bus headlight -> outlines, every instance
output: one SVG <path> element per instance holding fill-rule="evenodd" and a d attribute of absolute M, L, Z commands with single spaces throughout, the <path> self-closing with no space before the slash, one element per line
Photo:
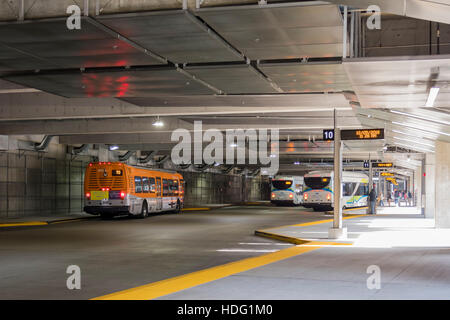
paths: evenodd
<path fill-rule="evenodd" d="M 303 198 L 304 196 L 304 200 L 308 200 L 308 194 L 306 193 L 304 193 Z"/>
<path fill-rule="evenodd" d="M 290 200 L 291 199 L 295 196 L 291 193 L 289 195 Z"/>
<path fill-rule="evenodd" d="M 327 201 L 331 201 L 331 193 L 327 193 L 327 197 L 326 195 Z"/>
<path fill-rule="evenodd" d="M 275 198 L 275 193 L 272 193 L 271 196 L 273 198 Z"/>

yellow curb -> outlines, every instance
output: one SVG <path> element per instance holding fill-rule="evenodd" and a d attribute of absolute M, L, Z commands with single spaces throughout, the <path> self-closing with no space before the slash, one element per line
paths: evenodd
<path fill-rule="evenodd" d="M 307 240 L 299 238 L 286 236 L 270 232 L 267 232 L 267 230 L 271 230 L 290 227 L 302 227 L 320 224 L 329 222 L 333 222 L 333 219 L 325 219 L 327 220 L 322 220 L 310 222 L 294 225 L 290 225 L 282 226 L 260 230 L 256 230 L 254 234 L 258 236 L 269 238 L 298 245 L 308 244 L 309 245 L 313 245 L 313 243 L 316 245 L 351 245 L 351 243 L 327 242 L 322 242 L 310 240 Z M 359 215 L 355 214 L 356 215 L 349 215 L 343 218 L 343 220 L 351 219 L 358 217 L 367 216 L 369 215 L 363 214 Z"/>
<path fill-rule="evenodd" d="M 211 208 L 183 208 L 182 211 L 206 211 L 211 210 Z"/>
<path fill-rule="evenodd" d="M 198 271 L 172 278 L 125 290 L 94 298 L 91 300 L 148 300 L 153 299 L 204 284 L 213 281 L 225 278 L 233 275 L 276 262 L 306 253 L 320 248 L 319 246 L 315 247 L 310 247 L 295 246 L 275 252 L 230 263 Z"/>
<path fill-rule="evenodd" d="M 0 224 L 0 227 L 16 227 L 33 226 L 37 226 L 48 225 L 48 222 L 37 221 L 33 221 L 31 222 L 20 222 L 16 223 Z"/>

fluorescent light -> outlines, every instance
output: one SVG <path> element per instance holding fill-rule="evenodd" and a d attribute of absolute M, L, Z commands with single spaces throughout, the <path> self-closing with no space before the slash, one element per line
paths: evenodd
<path fill-rule="evenodd" d="M 164 126 L 164 122 L 161 121 L 159 117 L 159 115 L 154 123 L 153 121 L 153 126 L 159 127 L 163 127 Z"/>
<path fill-rule="evenodd" d="M 437 87 L 432 87 L 430 90 L 428 98 L 426 103 L 426 107 L 433 107 L 434 105 L 434 103 L 439 92 L 439 88 Z"/>
<path fill-rule="evenodd" d="M 270 158 L 275 158 L 278 156 L 276 154 L 272 154 L 271 153 Z"/>
<path fill-rule="evenodd" d="M 412 147 L 409 145 L 401 143 L 396 142 L 395 144 L 398 145 L 411 149 L 415 149 L 422 150 L 422 151 L 434 153 L 434 150 L 430 150 L 425 148 L 419 147 L 416 146 Z"/>
<path fill-rule="evenodd" d="M 420 142 L 410 140 L 397 137 L 394 136 L 393 138 L 395 139 L 404 141 L 413 143 L 417 144 L 415 143 L 431 147 L 434 147 L 434 145 L 430 144 L 428 144 Z"/>
<path fill-rule="evenodd" d="M 119 146 L 115 145 L 111 146 L 109 148 L 110 151 L 118 150 L 119 148 Z"/>
<path fill-rule="evenodd" d="M 300 162 L 296 161 L 295 163 L 294 161 L 294 165 L 300 165 Z"/>
<path fill-rule="evenodd" d="M 389 111 L 392 113 L 403 115 L 421 120 L 430 121 L 430 122 L 434 122 L 446 125 L 450 125 L 450 122 L 441 120 L 434 119 L 428 118 L 421 116 L 416 115 L 407 113 L 394 110 Z"/>
<path fill-rule="evenodd" d="M 230 147 L 234 148 L 238 146 L 236 143 L 233 143 L 229 145 Z"/>
<path fill-rule="evenodd" d="M 418 128 L 412 125 L 404 124 L 406 123 L 394 122 L 393 120 L 392 124 L 400 125 L 401 126 L 405 126 L 416 130 L 428 132 L 438 134 L 449 136 L 450 136 L 450 134 L 438 131 L 431 130 L 427 129 L 426 130 L 424 129 Z"/>

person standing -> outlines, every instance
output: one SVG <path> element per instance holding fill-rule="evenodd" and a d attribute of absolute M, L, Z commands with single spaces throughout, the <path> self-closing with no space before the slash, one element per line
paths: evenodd
<path fill-rule="evenodd" d="M 375 214 L 376 200 L 376 193 L 374 188 L 373 187 L 369 194 L 370 208 L 371 214 Z"/>
<path fill-rule="evenodd" d="M 399 191 L 396 189 L 394 189 L 394 202 L 395 206 L 398 206 L 399 198 Z"/>
<path fill-rule="evenodd" d="M 379 197 L 380 201 L 379 205 L 383 207 L 384 207 L 384 195 L 381 191 Z"/>
<path fill-rule="evenodd" d="M 391 206 L 392 196 L 392 192 L 389 190 L 387 193 L 387 200 L 389 208 Z"/>
<path fill-rule="evenodd" d="M 412 195 L 410 191 L 407 192 L 408 201 L 408 205 L 411 206 L 412 206 Z"/>

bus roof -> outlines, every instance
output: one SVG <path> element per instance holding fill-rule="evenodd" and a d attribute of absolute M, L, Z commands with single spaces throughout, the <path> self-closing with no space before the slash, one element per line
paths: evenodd
<path fill-rule="evenodd" d="M 177 171 L 173 170 L 171 170 L 156 168 L 149 167 L 136 165 L 131 165 L 124 163 L 116 161 L 117 162 L 91 162 L 92 165 L 121 165 L 131 167 L 138 169 L 144 169 L 161 172 L 176 174 L 180 174 Z"/>
<path fill-rule="evenodd" d="M 332 170 L 324 170 L 322 171 L 313 171 L 308 173 L 303 176 L 305 177 L 329 177 L 334 176 L 334 171 Z M 365 178 L 369 179 L 368 178 L 367 174 L 363 173 L 365 172 L 344 171 L 342 173 L 344 177 Z"/>

